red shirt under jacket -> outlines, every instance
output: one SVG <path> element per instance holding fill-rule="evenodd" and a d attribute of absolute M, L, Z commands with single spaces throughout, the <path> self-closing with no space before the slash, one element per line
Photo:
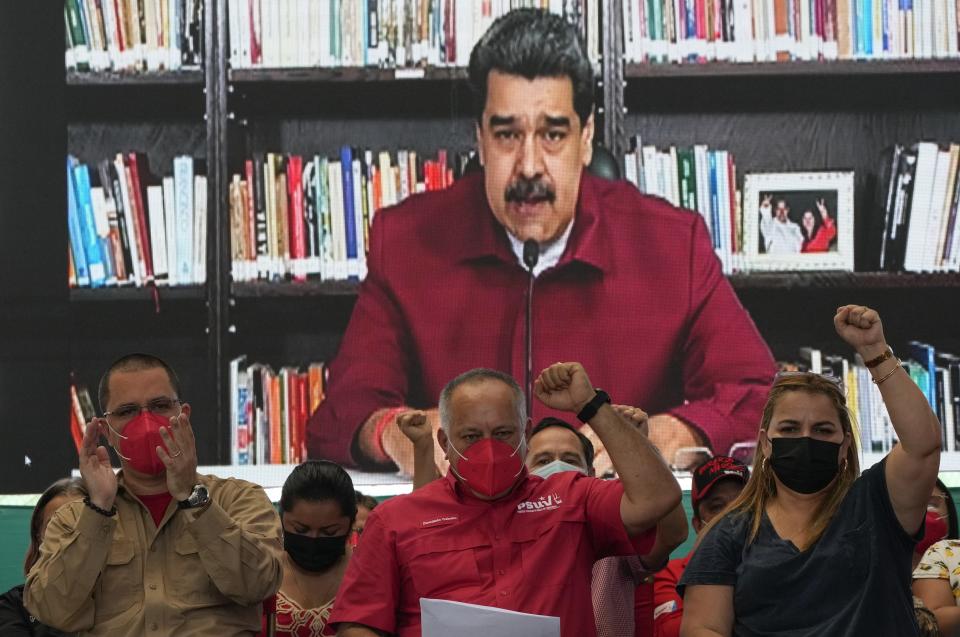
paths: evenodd
<path fill-rule="evenodd" d="M 421 632 L 419 599 L 423 597 L 471 603 L 536 614 L 560 617 L 563 637 L 588 637 L 596 635 L 591 598 L 591 573 L 595 560 L 612 555 L 646 554 L 654 544 L 655 527 L 632 539 L 626 534 L 619 511 L 623 489 L 620 481 L 604 481 L 571 471 L 557 473 L 545 479 L 526 475 L 511 495 L 495 502 L 480 501 L 464 491 L 451 473 L 408 495 L 392 498 L 374 509 L 365 526 L 363 539 L 353 555 L 335 601 L 330 623 L 355 622 L 402 637 L 419 637 Z"/>
<path fill-rule="evenodd" d="M 653 601 L 654 637 L 679 637 L 682 618 L 682 598 L 677 592 L 676 587 L 692 555 L 692 551 L 685 557 L 671 560 L 665 568 L 656 573 L 654 580 Z"/>
<path fill-rule="evenodd" d="M 581 361 L 595 386 L 604 388 L 616 402 L 638 406 L 651 414 L 668 412 L 706 432 L 716 452 L 725 454 L 734 441 L 754 440 L 767 390 L 775 372 L 772 355 L 723 275 L 701 215 L 673 207 L 661 199 L 645 196 L 628 182 L 606 180 L 583 173 L 573 229 L 560 262 L 536 278 L 533 301 L 533 368 L 536 373 L 556 361 Z M 444 190 L 412 196 L 399 205 L 377 213 L 370 233 L 369 268 L 331 372 L 327 398 L 310 420 L 307 437 L 310 455 L 353 466 L 352 443 L 359 426 L 378 408 L 400 406 L 434 408 L 445 383 L 474 366 L 495 368 L 523 380 L 527 272 L 518 262 L 505 232 L 488 207 L 482 174 L 472 174 Z M 566 417 L 533 400 L 534 422 L 547 415 Z"/>

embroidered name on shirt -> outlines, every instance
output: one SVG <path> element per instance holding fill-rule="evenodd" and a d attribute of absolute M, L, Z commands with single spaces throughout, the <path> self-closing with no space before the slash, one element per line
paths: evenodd
<path fill-rule="evenodd" d="M 455 516 L 443 516 L 423 521 L 422 526 L 423 528 L 444 525 L 448 525 L 456 522 L 459 520 L 459 516 L 453 515 Z"/>
<path fill-rule="evenodd" d="M 562 503 L 562 500 L 558 494 L 555 493 L 549 496 L 541 496 L 537 501 L 525 501 L 518 504 L 517 509 L 518 513 L 545 511 L 557 509 Z"/>

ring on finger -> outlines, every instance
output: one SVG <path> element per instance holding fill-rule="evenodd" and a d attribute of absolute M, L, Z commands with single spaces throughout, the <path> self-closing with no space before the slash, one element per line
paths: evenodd
<path fill-rule="evenodd" d="M 183 449 L 179 449 L 177 452 L 170 455 L 171 458 L 175 458 L 181 456 L 183 453 Z"/>

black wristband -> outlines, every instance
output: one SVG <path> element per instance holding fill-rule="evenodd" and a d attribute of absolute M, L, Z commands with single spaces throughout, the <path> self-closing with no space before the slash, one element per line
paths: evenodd
<path fill-rule="evenodd" d="M 577 417 L 581 422 L 586 423 L 596 415 L 602 405 L 611 403 L 611 398 L 606 392 L 599 388 L 595 388 L 595 396 L 578 412 Z"/>
<path fill-rule="evenodd" d="M 83 499 L 83 503 L 88 507 L 98 513 L 106 517 L 112 517 L 116 515 L 118 510 L 115 504 L 110 511 L 103 509 L 92 503 L 89 496 L 88 496 Z"/>

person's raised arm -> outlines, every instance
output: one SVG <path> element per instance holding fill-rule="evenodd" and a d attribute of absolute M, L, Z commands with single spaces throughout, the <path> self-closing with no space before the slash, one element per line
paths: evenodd
<path fill-rule="evenodd" d="M 601 406 L 588 422 L 605 446 L 625 491 L 621 501 L 621 517 L 625 528 L 630 536 L 638 535 L 654 525 L 679 504 L 681 493 L 676 480 L 657 450 L 636 428 L 628 422 L 608 403 Z M 551 408 L 578 414 L 597 395 L 583 367 L 578 363 L 557 363 L 543 370 L 534 384 L 534 393 L 541 402 Z"/>
<path fill-rule="evenodd" d="M 680 631 L 680 637 L 731 637 L 734 619 L 733 604 L 733 587 L 726 585 L 688 585 L 684 594 L 684 611 Z"/>
<path fill-rule="evenodd" d="M 900 524 L 907 533 L 914 534 L 921 526 L 929 497 L 935 483 L 939 466 L 941 443 L 940 424 L 923 393 L 894 356 L 890 356 L 869 369 L 878 386 L 899 441 L 886 458 L 885 475 L 890 501 Z M 876 361 L 890 352 L 878 313 L 863 306 L 847 305 L 839 308 L 833 320 L 837 333 L 860 354 L 866 362 Z"/>
<path fill-rule="evenodd" d="M 423 411 L 409 411 L 400 414 L 396 420 L 398 429 L 413 445 L 413 460 L 414 464 L 413 477 L 413 490 L 418 489 L 441 476 L 435 461 L 435 453 L 438 446 L 434 442 L 435 431 L 430 422 L 427 413 Z"/>

